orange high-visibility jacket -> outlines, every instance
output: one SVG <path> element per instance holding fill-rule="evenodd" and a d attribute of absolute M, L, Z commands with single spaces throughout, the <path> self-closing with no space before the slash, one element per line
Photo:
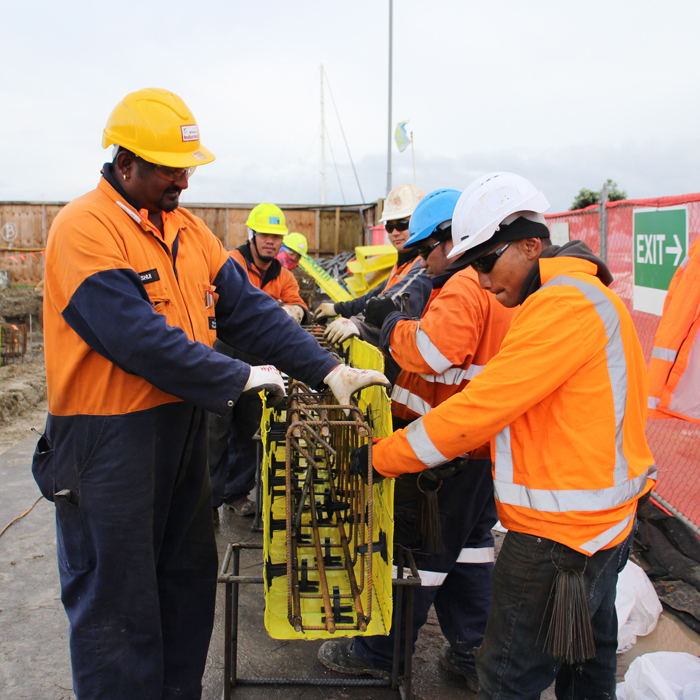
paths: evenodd
<path fill-rule="evenodd" d="M 247 273 L 251 284 L 260 289 L 276 300 L 288 305 L 298 305 L 307 311 L 307 306 L 300 296 L 298 284 L 292 272 L 282 266 L 278 260 L 274 259 L 268 269 L 264 271 L 259 270 L 255 265 L 250 250 L 250 241 L 242 246 L 229 252 L 232 258 L 241 265 Z"/>
<path fill-rule="evenodd" d="M 249 378 L 250 366 L 227 357 L 211 349 L 217 337 L 247 353 L 254 354 L 313 385 L 318 384 L 337 362 L 264 293 L 250 285 L 244 271 L 231 258 L 203 221 L 181 207 L 162 214 L 163 235 L 152 225 L 145 210 L 138 211 L 103 177 L 95 190 L 66 205 L 54 219 L 47 241 L 44 304 L 44 328 L 49 411 L 52 416 L 118 416 L 152 409 L 182 400 L 223 415 L 233 406 Z"/>
<path fill-rule="evenodd" d="M 406 420 L 415 420 L 463 389 L 498 351 L 509 326 L 514 310 L 506 308 L 496 301 L 495 297 L 480 287 L 476 271 L 469 267 L 452 275 L 440 286 L 435 286 L 420 320 L 400 319 L 394 326 L 390 336 L 390 354 L 402 369 L 392 392 L 392 414 Z M 436 278 L 433 284 L 439 284 L 440 279 Z"/>
<path fill-rule="evenodd" d="M 676 417 L 696 423 L 700 422 L 700 238 L 691 247 L 689 254 L 675 273 L 666 296 L 661 320 L 657 329 L 649 369 L 649 416 L 656 418 Z"/>
<path fill-rule="evenodd" d="M 501 523 L 514 531 L 549 538 L 589 555 L 620 543 L 632 529 L 638 498 L 653 487 L 657 471 L 644 434 L 647 408 L 646 366 L 632 320 L 622 301 L 596 277 L 597 265 L 589 260 L 562 256 L 538 260 L 542 286 L 529 296 L 517 311 L 499 352 L 466 388 L 402 430 L 377 443 L 373 451 L 373 466 L 388 477 L 440 465 L 494 438 L 492 445 L 495 496 Z"/>

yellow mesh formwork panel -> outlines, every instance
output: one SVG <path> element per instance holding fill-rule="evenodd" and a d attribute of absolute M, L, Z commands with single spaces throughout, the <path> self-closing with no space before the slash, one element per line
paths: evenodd
<path fill-rule="evenodd" d="M 370 387 L 360 392 L 357 405 L 362 414 L 347 416 L 341 409 L 309 408 L 302 393 L 298 402 L 291 402 L 297 387 L 290 388 L 290 401 L 283 411 L 265 407 L 262 425 L 263 455 L 263 519 L 264 523 L 265 625 L 270 636 L 279 639 L 312 639 L 389 633 L 392 618 L 393 480 L 385 479 L 373 485 L 371 500 L 367 485 L 348 474 L 349 455 L 354 447 L 391 433 L 390 401 L 382 387 Z M 383 371 L 383 357 L 377 349 L 353 337 L 343 345 L 351 366 Z M 313 508 L 303 489 L 310 468 L 313 472 Z M 300 424 L 292 419 L 306 419 L 316 435 L 288 426 Z M 362 417 L 369 434 L 363 435 L 352 422 Z M 336 450 L 335 458 L 317 445 L 324 443 Z M 318 541 L 313 534 L 312 521 L 316 518 Z M 287 466 L 287 444 L 294 467 Z M 288 540 L 287 531 L 302 534 Z M 327 579 L 327 592 L 322 589 L 321 578 Z M 346 553 L 353 566 L 343 565 Z M 308 506 L 299 511 L 299 502 Z M 294 489 L 285 488 L 289 481 Z"/>

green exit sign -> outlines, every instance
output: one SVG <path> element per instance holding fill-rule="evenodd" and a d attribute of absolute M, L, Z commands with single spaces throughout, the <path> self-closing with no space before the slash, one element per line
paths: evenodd
<path fill-rule="evenodd" d="M 661 316 L 666 294 L 672 278 L 687 252 L 687 208 L 683 206 L 660 209 L 636 209 L 633 214 L 633 244 L 634 278 L 633 309 Z"/>

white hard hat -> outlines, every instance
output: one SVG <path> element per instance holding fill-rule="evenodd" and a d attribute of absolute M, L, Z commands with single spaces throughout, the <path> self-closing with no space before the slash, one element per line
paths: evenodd
<path fill-rule="evenodd" d="M 452 229 L 453 249 L 448 253 L 447 258 L 455 258 L 491 239 L 502 223 L 509 224 L 519 216 L 544 224 L 542 213 L 549 209 L 550 205 L 542 192 L 526 179 L 516 174 L 505 172 L 493 172 L 476 179 L 465 189 L 457 202 L 452 220 Z"/>
<path fill-rule="evenodd" d="M 417 185 L 411 184 L 402 184 L 392 189 L 387 196 L 384 205 L 384 209 L 379 223 L 384 223 L 390 220 L 395 220 L 409 218 L 412 214 L 418 204 L 426 195 L 425 191 Z"/>

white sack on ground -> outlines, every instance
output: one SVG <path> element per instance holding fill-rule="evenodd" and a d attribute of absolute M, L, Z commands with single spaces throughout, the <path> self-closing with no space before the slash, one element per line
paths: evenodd
<path fill-rule="evenodd" d="M 662 610 L 662 606 L 652 584 L 643 570 L 631 561 L 628 561 L 618 578 L 616 598 L 616 609 L 618 621 L 618 646 L 617 653 L 622 653 L 630 649 L 636 642 L 638 636 L 644 636 L 652 632 L 655 628 Z"/>
<path fill-rule="evenodd" d="M 698 700 L 700 696 L 700 659 L 690 654 L 682 652 L 655 652 L 642 655 L 632 662 L 625 676 L 625 682 L 617 685 L 617 700 Z"/>

